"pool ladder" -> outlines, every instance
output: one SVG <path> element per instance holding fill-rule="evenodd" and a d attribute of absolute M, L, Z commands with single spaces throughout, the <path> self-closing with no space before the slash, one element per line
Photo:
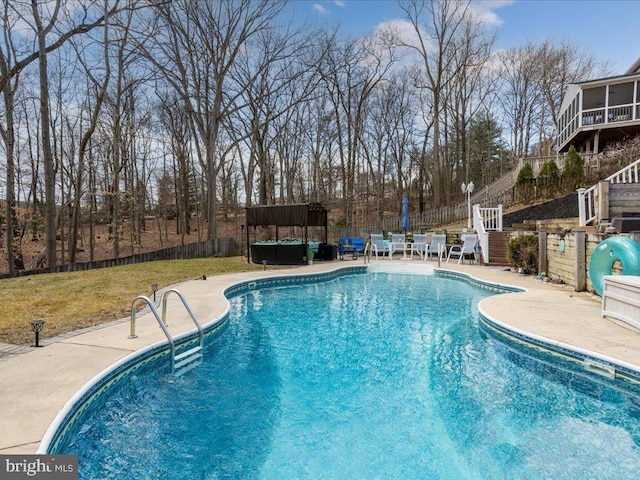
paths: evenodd
<path fill-rule="evenodd" d="M 370 263 L 371 251 L 371 242 L 366 242 L 364 250 L 362 255 L 364 264 Z"/>
<path fill-rule="evenodd" d="M 168 340 L 170 348 L 170 358 L 171 372 L 176 375 L 181 375 L 202 363 L 203 355 L 203 342 L 204 332 L 199 322 L 181 292 L 176 289 L 170 289 L 163 293 L 160 302 L 162 305 L 162 316 L 160 316 L 152 300 L 146 296 L 140 295 L 133 300 L 131 307 L 131 316 L 130 339 L 137 338 L 135 331 L 136 310 L 135 305 L 139 300 L 143 300 L 149 307 Z M 199 333 L 198 345 L 176 355 L 176 347 L 174 339 L 167 327 L 166 315 L 167 307 L 167 298 L 170 293 L 175 293 L 179 297 L 197 328 Z"/>

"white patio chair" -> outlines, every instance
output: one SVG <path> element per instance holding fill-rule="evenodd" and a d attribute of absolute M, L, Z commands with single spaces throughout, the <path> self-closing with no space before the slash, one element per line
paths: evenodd
<path fill-rule="evenodd" d="M 411 246 L 411 259 L 413 259 L 414 252 L 419 255 L 420 259 L 424 259 L 424 258 L 427 253 L 427 234 L 414 234 L 413 238 L 413 242 Z"/>
<path fill-rule="evenodd" d="M 405 234 L 392 234 L 392 238 L 389 247 L 389 260 L 392 260 L 393 253 L 397 251 L 402 251 L 406 255 L 405 247 L 406 249 L 406 241 Z"/>
<path fill-rule="evenodd" d="M 462 263 L 465 255 L 472 255 L 475 262 L 475 247 L 479 236 L 472 234 L 466 234 L 462 237 L 463 239 L 463 245 L 455 245 L 450 248 L 447 258 L 448 263 L 450 259 L 453 256 L 458 258 L 458 264 Z"/>
<path fill-rule="evenodd" d="M 435 254 L 437 258 L 444 259 L 446 255 L 446 234 L 433 234 L 430 242 L 428 246 L 427 256 L 425 256 L 425 260 L 430 256 Z"/>
<path fill-rule="evenodd" d="M 376 260 L 378 259 L 378 255 L 381 254 L 383 258 L 388 249 L 385 245 L 384 238 L 383 234 L 370 234 L 371 242 L 371 252 L 375 254 Z"/>

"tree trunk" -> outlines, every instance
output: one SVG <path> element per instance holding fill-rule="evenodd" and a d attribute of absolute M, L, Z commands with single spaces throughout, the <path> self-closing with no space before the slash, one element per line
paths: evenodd
<path fill-rule="evenodd" d="M 31 6 L 36 28 L 38 47 L 40 96 L 42 160 L 44 164 L 45 182 L 45 222 L 47 263 L 50 268 L 57 264 L 56 251 L 56 214 L 55 183 L 55 167 L 51 144 L 50 118 L 49 111 L 50 105 L 47 67 L 46 34 L 39 13 L 37 0 L 31 0 Z M 59 6 L 57 1 L 56 10 Z"/>

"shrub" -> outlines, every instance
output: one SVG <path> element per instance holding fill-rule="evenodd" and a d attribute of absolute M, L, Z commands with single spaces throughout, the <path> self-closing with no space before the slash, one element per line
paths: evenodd
<path fill-rule="evenodd" d="M 507 255 L 513 266 L 523 273 L 531 274 L 532 273 L 537 273 L 538 261 L 538 239 L 536 235 L 523 235 L 510 240 L 508 246 Z"/>
<path fill-rule="evenodd" d="M 526 162 L 519 172 L 516 182 L 516 190 L 519 198 L 526 203 L 530 202 L 534 196 L 534 180 L 533 171 L 531 165 Z"/>
<path fill-rule="evenodd" d="M 583 158 L 578 153 L 573 145 L 570 147 L 566 157 L 562 177 L 562 184 L 565 191 L 574 191 L 579 187 L 583 185 L 585 181 L 584 162 Z"/>
<path fill-rule="evenodd" d="M 547 196 L 554 196 L 559 191 L 560 183 L 560 172 L 555 160 L 549 160 L 542 167 L 538 177 L 538 185 L 542 193 Z"/>

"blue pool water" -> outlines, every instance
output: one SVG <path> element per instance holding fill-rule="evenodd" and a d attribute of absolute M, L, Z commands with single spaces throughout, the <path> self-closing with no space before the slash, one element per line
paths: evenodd
<path fill-rule="evenodd" d="M 634 479 L 640 470 L 640 397 L 634 388 L 590 374 L 522 348 L 511 346 L 482 329 L 477 310 L 478 301 L 493 293 L 457 279 L 377 273 L 342 277 L 329 282 L 255 291 L 232 299 L 230 318 L 222 331 L 208 341 L 204 364 L 177 379 L 166 371 L 167 357 L 124 377 L 74 422 L 56 452 L 79 454 L 80 478 L 148 479 Z"/>

